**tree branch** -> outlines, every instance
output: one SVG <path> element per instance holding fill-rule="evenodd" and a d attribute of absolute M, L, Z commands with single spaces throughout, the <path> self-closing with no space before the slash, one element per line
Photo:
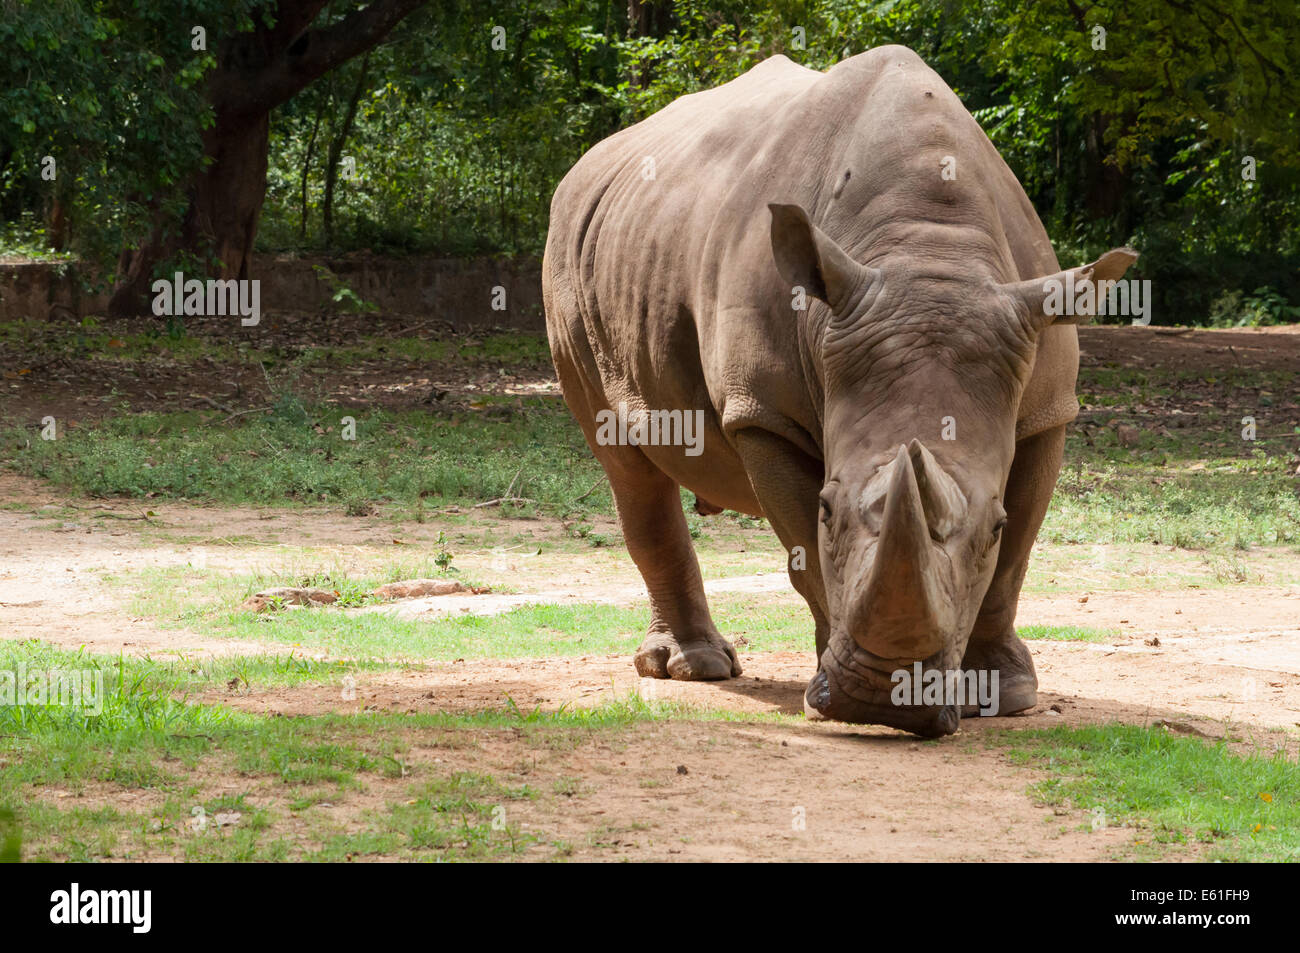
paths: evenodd
<path fill-rule="evenodd" d="M 313 17 L 323 5 L 315 0 L 299 6 L 281 0 L 280 9 L 293 7 L 293 13 L 278 19 L 264 66 L 251 69 L 246 65 L 222 67 L 212 81 L 212 100 L 217 111 L 228 116 L 254 116 L 263 114 L 282 104 L 326 72 L 375 46 L 404 18 L 429 0 L 374 0 L 330 27 L 302 31 L 298 26 L 309 11 Z M 272 39 L 264 34 L 263 40 Z"/>

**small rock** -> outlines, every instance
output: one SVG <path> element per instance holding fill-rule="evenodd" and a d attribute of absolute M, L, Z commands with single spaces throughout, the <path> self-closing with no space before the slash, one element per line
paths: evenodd
<path fill-rule="evenodd" d="M 338 600 L 338 593 L 333 591 L 313 588 L 283 587 L 265 590 L 252 595 L 241 605 L 241 609 L 258 612 L 262 612 L 277 606 L 310 606 L 331 604 Z"/>
<path fill-rule="evenodd" d="M 688 768 L 684 765 L 677 765 L 676 771 L 678 775 L 685 775 L 689 773 Z"/>
<path fill-rule="evenodd" d="M 380 599 L 397 599 L 444 595 L 469 591 L 467 587 L 458 581 L 431 579 L 417 579 L 387 584 L 374 590 L 373 594 Z"/>

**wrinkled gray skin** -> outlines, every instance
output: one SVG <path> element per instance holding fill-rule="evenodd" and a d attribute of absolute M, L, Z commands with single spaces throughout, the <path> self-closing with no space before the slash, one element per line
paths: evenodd
<path fill-rule="evenodd" d="M 940 77 L 907 48 L 890 45 L 849 58 L 823 75 L 776 55 L 722 87 L 688 96 L 597 145 L 565 176 L 553 199 L 543 281 L 550 345 L 564 395 L 610 480 L 627 544 L 650 592 L 653 624 L 634 661 L 641 676 L 718 680 L 741 674 L 734 650 L 712 624 L 677 488 L 693 490 L 701 513 L 729 509 L 766 517 L 791 555 L 791 580 L 813 612 L 819 669 L 804 695 L 808 716 L 890 725 L 930 737 L 958 729 L 960 705 L 891 705 L 891 672 L 901 668 L 997 670 L 1002 715 L 1034 706 L 1037 683 L 1031 657 L 1012 627 L 1027 560 L 1060 467 L 1066 425 L 1076 415 L 1077 331 L 1043 313 L 1044 275 L 1064 279 L 1043 227 L 1023 191 L 984 133 Z M 681 446 L 600 446 L 596 414 L 624 402 L 631 408 L 704 410 L 703 455 L 687 456 Z M 1074 279 L 1119 278 L 1136 255 L 1120 249 L 1075 272 Z M 806 309 L 795 310 L 796 287 L 806 290 Z"/>

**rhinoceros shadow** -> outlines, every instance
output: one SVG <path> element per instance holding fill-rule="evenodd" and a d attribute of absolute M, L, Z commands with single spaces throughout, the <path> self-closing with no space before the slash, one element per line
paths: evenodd
<path fill-rule="evenodd" d="M 807 679 L 760 678 L 743 675 L 736 678 L 710 683 L 715 687 L 731 694 L 755 701 L 765 706 L 770 706 L 781 713 L 791 715 L 802 714 L 804 710 L 803 702 Z"/>
<path fill-rule="evenodd" d="M 1003 730 L 1033 730 L 1058 727 L 1078 727 L 1085 724 L 1120 722 L 1158 728 L 1180 735 L 1191 735 L 1213 740 L 1225 736 L 1225 725 L 1207 716 L 1169 709 L 1158 709 L 1143 703 L 1130 703 L 1115 699 L 1062 694 L 1039 690 L 1037 706 L 1027 712 L 995 717 L 966 716 L 961 719 L 961 733 L 968 737 L 974 733 Z M 806 678 L 760 678 L 743 675 L 734 679 L 710 683 L 715 688 L 787 715 L 803 715 Z M 903 730 L 875 726 L 882 733 L 863 734 L 863 727 L 833 722 L 820 722 L 820 731 L 834 737 L 856 738 L 866 742 L 917 743 L 921 738 Z M 743 709 L 752 709 L 753 705 L 738 705 Z"/>

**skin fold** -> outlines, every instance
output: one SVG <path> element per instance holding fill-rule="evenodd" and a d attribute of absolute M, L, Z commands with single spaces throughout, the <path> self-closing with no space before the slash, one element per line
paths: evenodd
<path fill-rule="evenodd" d="M 899 704 L 890 697 L 892 673 L 921 662 L 923 670 L 997 672 L 1000 715 L 1033 707 L 1037 684 L 1031 657 L 1013 630 L 1018 591 L 1061 464 L 1065 427 L 1077 412 L 1078 342 L 1073 320 L 1048 313 L 1045 279 L 1065 280 L 1044 229 L 1016 179 L 978 125 L 939 76 L 907 48 L 889 45 L 852 57 L 823 74 L 774 56 L 722 87 L 687 96 L 592 148 L 566 176 L 555 193 L 542 275 L 548 335 L 563 394 L 609 478 L 628 548 L 648 587 L 653 621 L 634 662 L 642 676 L 716 680 L 741 674 L 734 650 L 712 624 L 678 489 L 691 489 L 705 513 L 724 508 L 766 517 L 791 556 L 790 580 L 810 606 L 819 668 L 805 695 L 808 716 L 889 725 L 926 735 L 955 732 L 966 704 Z M 598 416 L 621 405 L 634 409 L 703 411 L 702 453 L 689 456 L 681 446 L 599 441 Z M 1071 281 L 1118 280 L 1137 255 L 1124 248 L 1074 271 Z"/>

